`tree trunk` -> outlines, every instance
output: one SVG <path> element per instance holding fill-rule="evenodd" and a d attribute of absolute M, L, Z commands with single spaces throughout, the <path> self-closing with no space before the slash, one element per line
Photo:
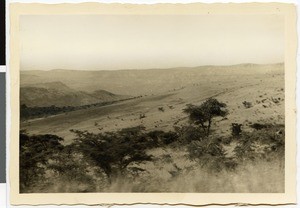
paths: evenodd
<path fill-rule="evenodd" d="M 123 171 L 118 168 L 113 168 L 111 172 L 108 174 L 107 175 L 109 184 L 111 184 L 116 181 L 123 175 Z"/>
<path fill-rule="evenodd" d="M 208 122 L 207 132 L 207 136 L 209 136 L 210 133 L 211 123 L 212 122 L 210 118 Z"/>
<path fill-rule="evenodd" d="M 200 123 L 202 128 L 203 128 L 204 133 L 207 134 L 207 130 L 204 124 L 205 123 L 200 122 L 202 123 Z"/>

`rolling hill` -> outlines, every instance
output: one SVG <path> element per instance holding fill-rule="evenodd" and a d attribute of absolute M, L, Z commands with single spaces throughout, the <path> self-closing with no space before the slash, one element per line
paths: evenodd
<path fill-rule="evenodd" d="M 97 103 L 115 101 L 129 97 L 127 96 L 116 95 L 107 91 L 103 90 L 98 90 L 90 94 L 86 92 L 74 90 L 61 82 L 57 81 L 58 82 L 52 82 L 32 84 L 24 86 L 20 88 L 20 103 L 25 105 L 29 107 L 44 107 L 53 105 L 58 107 L 69 106 L 80 106 Z"/>
<path fill-rule="evenodd" d="M 199 84 L 200 81 L 202 86 L 207 86 L 212 84 L 210 83 L 220 83 L 225 84 L 225 82 L 232 83 L 239 77 L 244 76 L 261 76 L 267 74 L 283 74 L 284 65 L 282 64 L 260 65 L 254 64 L 239 64 L 241 65 L 225 66 L 210 66 L 188 67 L 182 67 L 167 69 L 123 70 L 106 71 L 104 70 L 94 71 L 88 71 L 84 70 L 80 71 L 76 70 L 65 70 L 59 69 L 47 71 L 21 71 L 21 86 L 26 86 L 26 85 L 50 82 L 61 82 L 73 89 L 79 91 L 83 91 L 91 93 L 100 89 L 108 91 L 115 94 L 135 96 L 148 95 L 163 93 L 174 90 L 177 90 L 190 84 Z"/>

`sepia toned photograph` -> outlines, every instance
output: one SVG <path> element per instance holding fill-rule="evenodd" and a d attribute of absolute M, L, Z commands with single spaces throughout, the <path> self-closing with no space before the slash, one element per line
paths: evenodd
<path fill-rule="evenodd" d="M 18 21 L 18 49 L 19 64 L 18 107 L 19 111 L 18 147 L 18 194 L 86 193 L 215 193 L 246 193 L 266 194 L 273 193 L 286 194 L 286 144 L 288 137 L 293 143 L 293 136 L 287 137 L 287 99 L 286 79 L 288 66 L 286 62 L 286 26 L 285 15 L 281 13 L 261 14 L 194 14 L 151 14 L 146 12 L 127 14 L 33 14 L 20 15 Z"/>

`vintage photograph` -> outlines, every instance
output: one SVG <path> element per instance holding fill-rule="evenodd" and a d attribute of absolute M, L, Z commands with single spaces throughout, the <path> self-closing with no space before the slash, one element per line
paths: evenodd
<path fill-rule="evenodd" d="M 18 16 L 18 87 L 18 144 L 18 195 L 42 193 L 81 193 L 158 193 L 271 194 L 285 194 L 287 185 L 287 154 L 286 143 L 294 142 L 291 129 L 287 132 L 287 120 L 292 122 L 289 128 L 293 128 L 293 118 L 285 106 L 293 104 L 290 86 L 287 90 L 287 77 L 293 77 L 291 63 L 286 61 L 290 54 L 286 46 L 286 16 L 281 13 L 257 14 L 181 13 L 152 14 L 148 12 L 122 13 L 105 14 L 55 14 L 27 14 Z M 289 165 L 293 165 L 292 158 Z"/>
<path fill-rule="evenodd" d="M 284 82 L 284 18 L 280 16 L 238 16 L 168 15 L 164 16 L 142 15 L 111 15 L 43 16 L 22 16 L 20 20 L 21 54 L 20 77 L 20 192 L 175 192 L 284 192 L 284 149 L 285 145 Z"/>

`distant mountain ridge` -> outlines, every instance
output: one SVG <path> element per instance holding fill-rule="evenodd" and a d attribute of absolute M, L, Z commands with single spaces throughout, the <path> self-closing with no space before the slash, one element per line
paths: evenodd
<path fill-rule="evenodd" d="M 98 103 L 105 102 L 109 102 L 124 99 L 129 97 L 127 96 L 117 95 L 104 90 L 98 90 L 90 94 L 86 92 L 80 91 L 75 90 L 71 88 L 59 81 L 54 82 L 50 82 L 33 84 L 25 85 L 20 88 L 20 101 L 21 105 L 24 104 L 29 107 L 44 107 L 53 105 L 58 107 L 69 106 L 80 106 Z"/>
<path fill-rule="evenodd" d="M 248 63 L 229 66 L 210 66 L 188 67 L 180 67 L 164 69 L 120 70 L 83 71 L 75 70 L 67 70 L 59 69 L 47 71 L 21 71 L 21 86 L 26 86 L 32 84 L 51 82 L 55 82 L 59 81 L 78 91 L 84 91 L 90 94 L 100 89 L 116 94 L 133 96 L 148 95 L 160 93 L 164 93 L 168 91 L 184 87 L 188 84 L 196 84 L 200 82 L 213 82 L 219 79 L 218 77 L 226 77 L 223 79 L 229 81 L 237 79 L 241 76 L 264 74 L 280 74 L 284 73 L 284 63 L 266 65 L 252 64 Z"/>
<path fill-rule="evenodd" d="M 109 71 L 134 71 L 153 70 L 167 70 L 186 69 L 196 69 L 215 68 L 230 68 L 239 66 L 242 67 L 253 67 L 258 66 L 262 67 L 267 66 L 275 66 L 284 67 L 284 62 L 277 62 L 279 63 L 267 64 L 247 63 L 234 64 L 230 65 L 210 65 L 192 66 L 186 67 L 182 66 L 180 67 L 160 68 L 148 68 L 144 69 L 130 68 L 121 69 L 107 70 L 103 69 L 95 70 L 83 70 L 75 69 L 77 70 L 71 69 L 62 69 L 56 68 L 49 70 L 40 70 L 36 69 L 30 70 L 21 70 L 21 72 L 48 72 L 52 71 L 56 72 L 65 71 L 85 71 L 90 72 Z"/>

